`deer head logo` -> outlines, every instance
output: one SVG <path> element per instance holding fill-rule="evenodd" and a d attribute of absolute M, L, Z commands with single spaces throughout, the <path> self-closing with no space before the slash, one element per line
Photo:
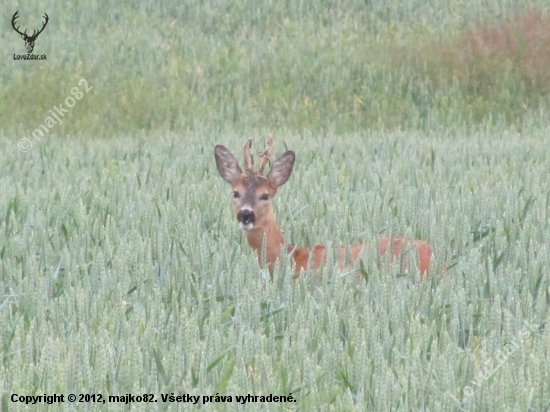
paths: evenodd
<path fill-rule="evenodd" d="M 16 20 L 19 16 L 18 15 L 18 11 L 16 11 L 11 21 L 13 29 L 18 33 L 19 33 L 25 42 L 25 46 L 28 53 L 32 53 L 34 46 L 36 40 L 39 34 L 43 31 L 47 24 L 49 19 L 47 14 L 44 15 L 45 21 L 42 28 L 39 31 L 33 30 L 33 34 L 31 36 L 27 35 L 27 30 L 24 32 L 19 31 L 19 26 L 17 27 L 15 26 Z"/>

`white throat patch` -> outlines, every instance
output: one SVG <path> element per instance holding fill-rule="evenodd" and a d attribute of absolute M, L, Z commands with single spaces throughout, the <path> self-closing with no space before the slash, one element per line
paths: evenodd
<path fill-rule="evenodd" d="M 254 223 L 250 222 L 246 224 L 241 223 L 243 222 L 239 222 L 239 228 L 244 231 L 248 231 L 252 229 L 253 228 L 253 224 Z"/>

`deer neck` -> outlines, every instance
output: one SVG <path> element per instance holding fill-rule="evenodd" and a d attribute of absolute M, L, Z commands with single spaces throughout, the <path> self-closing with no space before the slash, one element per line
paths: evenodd
<path fill-rule="evenodd" d="M 249 246 L 257 252 L 260 265 L 264 265 L 262 248 L 265 237 L 266 247 L 266 260 L 270 271 L 272 274 L 275 262 L 280 258 L 281 247 L 284 241 L 283 237 L 272 212 L 267 218 L 265 224 L 245 232 Z"/>

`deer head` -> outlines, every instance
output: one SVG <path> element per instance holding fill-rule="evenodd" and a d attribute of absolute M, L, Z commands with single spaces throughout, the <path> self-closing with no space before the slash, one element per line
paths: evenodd
<path fill-rule="evenodd" d="M 263 174 L 265 166 L 269 162 L 273 149 L 273 139 L 268 135 L 267 142 L 267 147 L 260 155 L 260 160 L 256 169 L 250 150 L 253 139 L 248 139 L 245 144 L 243 150 L 245 170 L 241 169 L 235 156 L 225 147 L 221 145 L 215 146 L 215 158 L 218 172 L 225 181 L 230 184 L 233 190 L 233 205 L 240 228 L 245 231 L 264 230 L 270 223 L 274 223 L 271 201 L 276 194 L 279 187 L 286 183 L 291 174 L 295 160 L 295 155 L 293 151 L 287 151 L 272 163 L 269 173 L 265 176 Z"/>
<path fill-rule="evenodd" d="M 30 36 L 27 35 L 27 30 L 24 32 L 19 31 L 19 26 L 15 27 L 16 20 L 18 16 L 18 11 L 16 11 L 12 18 L 12 21 L 11 21 L 13 29 L 18 33 L 19 33 L 25 42 L 27 53 L 32 53 L 34 46 L 36 40 L 39 34 L 43 31 L 47 24 L 49 19 L 48 15 L 45 12 L 45 21 L 42 28 L 39 31 L 33 30 L 33 34 Z"/>

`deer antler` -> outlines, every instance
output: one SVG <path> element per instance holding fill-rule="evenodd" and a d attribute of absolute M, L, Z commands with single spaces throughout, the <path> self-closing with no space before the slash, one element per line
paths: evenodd
<path fill-rule="evenodd" d="M 250 153 L 250 151 L 252 144 L 252 138 L 249 138 L 245 143 L 243 149 L 243 154 L 245 165 L 245 173 L 253 173 L 253 168 L 254 164 L 252 156 Z"/>
<path fill-rule="evenodd" d="M 261 174 L 263 173 L 265 166 L 269 161 L 270 164 L 270 159 L 273 149 L 273 139 L 271 134 L 267 134 L 266 140 L 267 146 L 265 150 L 259 154 L 261 158 L 260 162 L 258 166 L 258 173 Z"/>
<path fill-rule="evenodd" d="M 25 33 L 23 33 L 18 30 L 20 26 L 19 26 L 16 28 L 15 26 L 16 20 L 19 16 L 18 15 L 18 11 L 16 11 L 12 18 L 11 24 L 12 24 L 13 29 L 22 36 L 26 36 L 26 30 Z"/>
<path fill-rule="evenodd" d="M 45 15 L 43 16 L 45 19 L 45 23 L 44 21 L 43 26 L 35 35 L 35 30 L 33 30 L 33 34 L 31 37 L 31 38 L 36 39 L 38 36 L 45 28 L 48 23 L 49 19 L 48 15 L 45 12 Z"/>
<path fill-rule="evenodd" d="M 15 28 L 16 20 L 19 16 L 18 15 L 18 11 L 15 11 L 17 12 L 13 15 L 11 23 L 14 30 L 26 39 L 31 41 L 36 39 L 38 36 L 45 28 L 48 23 L 49 19 L 48 15 L 45 13 L 44 17 L 45 19 L 43 26 L 39 31 L 33 30 L 33 33 L 30 37 L 27 33 L 27 29 L 25 32 L 18 31 L 20 26 L 16 27 Z"/>

